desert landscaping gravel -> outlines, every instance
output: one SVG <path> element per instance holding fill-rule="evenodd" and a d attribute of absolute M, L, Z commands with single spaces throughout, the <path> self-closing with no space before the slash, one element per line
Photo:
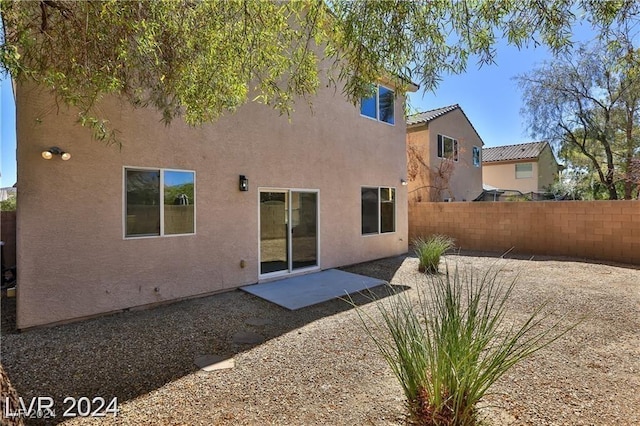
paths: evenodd
<path fill-rule="evenodd" d="M 145 310 L 131 311 L 73 324 L 15 333 L 7 321 L 3 321 L 1 362 L 21 397 L 51 396 L 56 404 L 56 418 L 30 422 L 71 425 L 91 423 L 127 425 L 240 425 L 244 424 L 331 425 L 401 425 L 405 423 L 401 388 L 359 323 L 357 312 L 345 301 L 337 300 L 291 312 L 239 290 Z M 504 279 L 519 278 L 507 318 L 515 323 L 546 300 L 553 319 L 566 326 L 581 321 L 569 334 L 516 366 L 493 387 L 483 410 L 487 425 L 640 425 L 640 269 L 631 266 L 598 264 L 565 259 L 497 259 L 485 254 L 446 255 L 447 264 L 484 271 L 491 266 L 501 268 Z M 344 270 L 384 279 L 414 295 L 416 285 L 428 285 L 425 276 L 417 272 L 417 258 L 395 257 L 349 267 Z M 100 418 L 62 418 L 63 399 L 67 397 L 118 398 L 119 415 Z M 234 368 L 207 372 L 198 369 L 193 360 L 206 355 L 234 361 Z M 354 297 L 365 311 L 375 315 L 376 307 L 363 296 Z M 385 288 L 375 291 L 383 297 Z"/>

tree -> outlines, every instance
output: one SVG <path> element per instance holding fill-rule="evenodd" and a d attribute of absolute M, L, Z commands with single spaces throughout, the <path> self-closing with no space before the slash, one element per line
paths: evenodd
<path fill-rule="evenodd" d="M 635 184 L 637 193 L 637 198 L 640 199 L 640 157 L 631 160 L 631 165 L 630 170 L 627 176 L 627 182 L 633 187 Z"/>
<path fill-rule="evenodd" d="M 0 201 L 0 211 L 15 211 L 17 208 L 17 197 L 15 194 L 10 196 L 4 200 Z"/>
<path fill-rule="evenodd" d="M 20 404 L 19 395 L 11 383 L 8 376 L 3 367 L 0 363 L 0 409 L 3 414 L 3 419 L 2 424 L 8 426 L 23 426 L 25 423 L 23 416 L 9 417 L 5 417 L 4 413 L 15 413 L 19 412 Z"/>
<path fill-rule="evenodd" d="M 640 64 L 636 59 L 637 54 L 628 37 L 626 43 L 608 44 L 600 43 L 590 47 L 582 46 L 574 52 L 561 55 L 552 63 L 546 63 L 527 74 L 516 77 L 523 91 L 524 103 L 523 113 L 528 116 L 530 129 L 533 135 L 554 142 L 560 149 L 560 156 L 576 171 L 596 174 L 599 182 L 605 189 L 610 199 L 618 199 L 621 191 L 626 199 L 632 198 L 633 184 L 626 179 L 631 170 L 631 162 L 640 148 L 638 111 L 640 107 L 640 80 L 638 72 Z"/>
<path fill-rule="evenodd" d="M 408 181 L 415 182 L 420 185 L 411 191 L 418 193 L 413 197 L 418 201 L 424 201 L 439 202 L 443 200 L 443 194 L 448 193 L 449 197 L 453 199 L 454 197 L 450 187 L 450 181 L 456 167 L 456 163 L 451 159 L 447 158 L 438 160 L 433 166 L 430 162 L 424 151 L 419 148 L 415 143 L 408 143 L 407 149 Z M 423 194 L 426 194 L 425 200 L 423 200 Z"/>
<path fill-rule="evenodd" d="M 324 78 L 319 69 L 325 70 L 328 83 L 344 89 L 345 95 L 355 103 L 366 93 L 371 82 L 382 76 L 390 77 L 399 86 L 395 94 L 400 94 L 408 79 L 415 79 L 426 90 L 434 88 L 443 73 L 464 72 L 469 57 L 476 56 L 481 63 L 492 63 L 494 54 L 492 47 L 498 37 L 506 37 L 511 44 L 545 43 L 557 52 L 570 44 L 571 25 L 579 19 L 586 19 L 603 29 L 637 17 L 640 7 L 634 0 L 620 0 L 613 2 L 558 0 L 552 3 L 516 0 L 481 0 L 472 2 L 379 0 L 301 0 L 285 2 L 251 0 L 93 1 L 42 0 L 34 1 L 0 0 L 4 32 L 0 49 L 0 68 L 19 81 L 33 81 L 51 90 L 58 102 L 78 108 L 80 124 L 91 127 L 97 139 L 115 140 L 115 135 L 96 105 L 104 95 L 117 94 L 136 106 L 151 106 L 160 111 L 167 123 L 180 115 L 193 125 L 211 121 L 250 100 L 267 104 L 286 114 L 292 111 L 297 100 L 305 99 L 309 102 Z"/>

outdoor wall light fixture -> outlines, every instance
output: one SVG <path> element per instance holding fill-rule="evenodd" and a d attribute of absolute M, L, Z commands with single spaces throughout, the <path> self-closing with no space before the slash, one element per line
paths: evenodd
<path fill-rule="evenodd" d="M 56 147 L 52 147 L 47 150 L 43 151 L 41 154 L 44 159 L 48 160 L 52 159 L 54 155 L 59 155 L 63 161 L 67 161 L 71 158 L 71 154 L 67 152 L 62 151 L 60 148 Z"/>
<path fill-rule="evenodd" d="M 248 178 L 244 175 L 239 175 L 239 190 L 242 191 L 248 191 Z"/>
<path fill-rule="evenodd" d="M 401 181 L 401 185 L 403 186 L 407 186 L 408 184 L 406 180 L 404 179 L 399 180 Z"/>

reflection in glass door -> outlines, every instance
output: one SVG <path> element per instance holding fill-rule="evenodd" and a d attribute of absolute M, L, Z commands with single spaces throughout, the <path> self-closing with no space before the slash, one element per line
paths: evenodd
<path fill-rule="evenodd" d="M 308 191 L 269 190 L 260 192 L 260 275 L 278 272 L 286 273 L 305 268 L 312 268 L 318 266 L 318 241 L 317 237 L 318 229 L 318 192 Z"/>
<path fill-rule="evenodd" d="M 288 211 L 287 192 L 260 192 L 260 273 L 263 274 L 280 271 L 285 271 L 289 269 L 288 244 L 288 224 L 287 215 Z"/>
<path fill-rule="evenodd" d="M 311 267 L 317 265 L 317 193 L 313 192 L 292 192 L 291 195 L 291 237 L 292 269 Z"/>

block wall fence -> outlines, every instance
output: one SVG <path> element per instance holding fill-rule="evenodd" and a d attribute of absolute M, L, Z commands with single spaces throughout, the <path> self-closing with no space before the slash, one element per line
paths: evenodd
<path fill-rule="evenodd" d="M 619 201 L 484 202 L 414 203 L 409 204 L 409 242 L 419 236 L 428 236 L 436 233 L 448 235 L 456 239 L 456 246 L 462 249 L 502 252 L 512 249 L 514 253 L 537 255 L 562 256 L 619 262 L 640 265 L 640 201 L 635 200 Z"/>

